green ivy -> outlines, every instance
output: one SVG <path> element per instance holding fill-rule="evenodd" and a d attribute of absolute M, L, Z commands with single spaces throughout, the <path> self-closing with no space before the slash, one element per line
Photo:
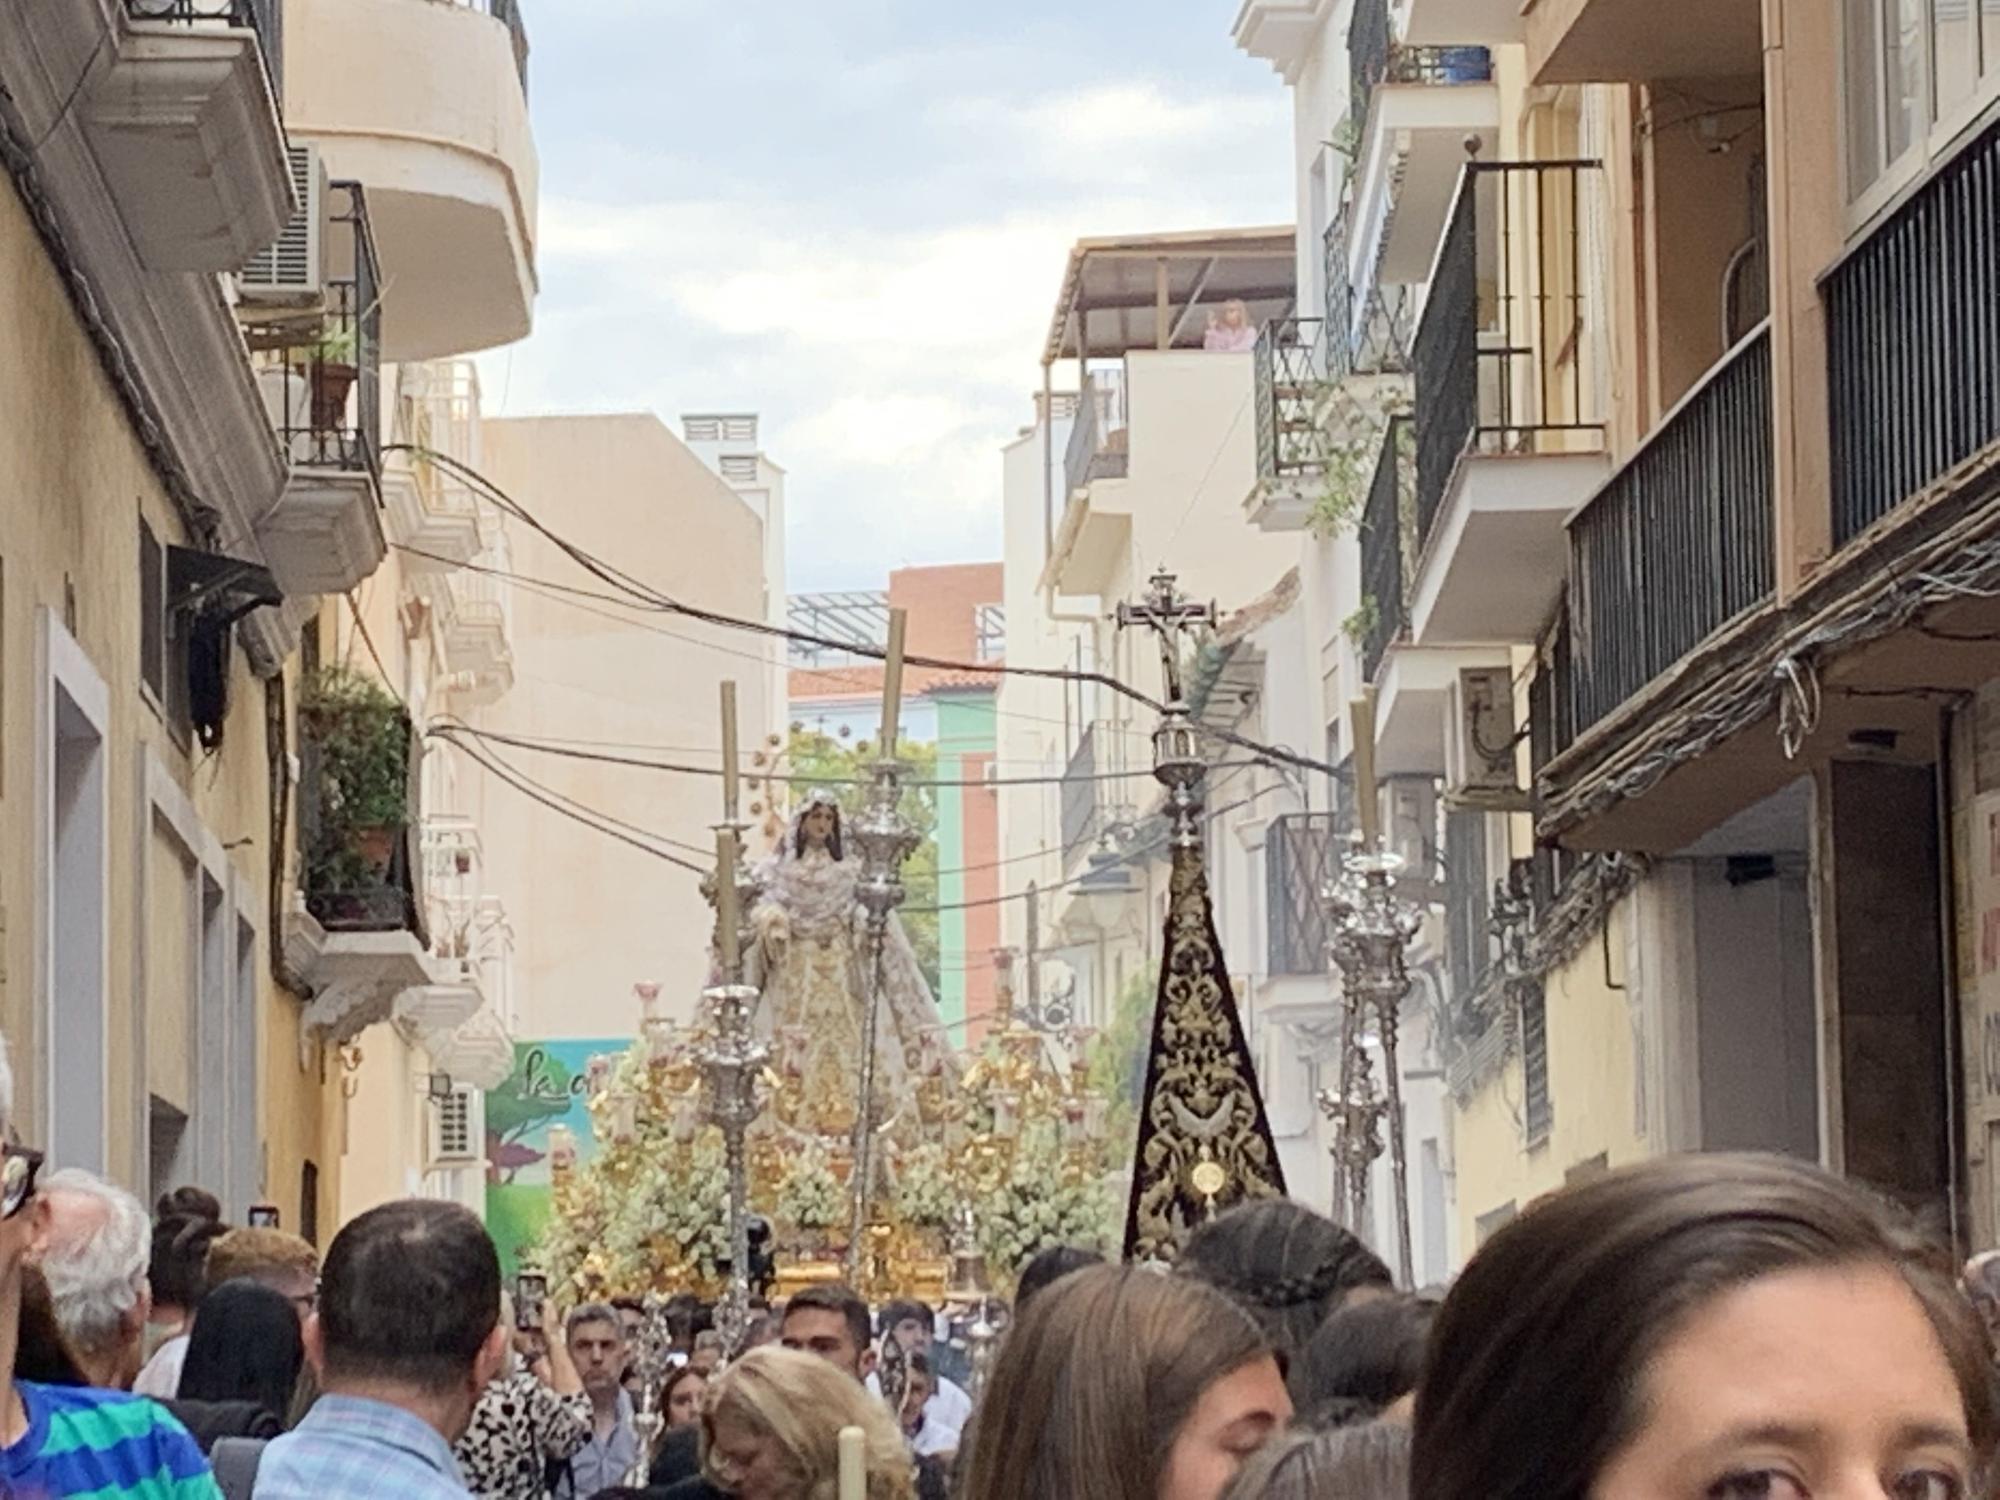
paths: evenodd
<path fill-rule="evenodd" d="M 1342 622 L 1341 631 L 1358 650 L 1364 647 L 1368 639 L 1379 627 L 1381 619 L 1379 602 L 1371 595 L 1365 595 L 1356 609 Z"/>

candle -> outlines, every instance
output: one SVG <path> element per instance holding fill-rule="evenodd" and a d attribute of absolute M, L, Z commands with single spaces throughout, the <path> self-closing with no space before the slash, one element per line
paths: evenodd
<path fill-rule="evenodd" d="M 904 643 L 908 612 L 901 608 L 894 608 L 890 614 L 884 682 L 883 713 L 880 737 L 880 756 L 886 760 L 895 758 L 899 727 Z"/>
<path fill-rule="evenodd" d="M 866 1439 L 862 1428 L 850 1426 L 842 1429 L 839 1435 L 839 1461 L 838 1490 L 839 1500 L 866 1500 Z"/>
<path fill-rule="evenodd" d="M 726 680 L 721 683 L 722 747 L 724 786 L 725 820 L 733 823 L 738 818 L 739 800 L 738 780 L 739 768 L 736 681 Z"/>
<path fill-rule="evenodd" d="M 716 830 L 717 863 L 718 961 L 724 984 L 735 982 L 740 961 L 736 877 L 736 836 L 733 828 L 723 827 Z"/>

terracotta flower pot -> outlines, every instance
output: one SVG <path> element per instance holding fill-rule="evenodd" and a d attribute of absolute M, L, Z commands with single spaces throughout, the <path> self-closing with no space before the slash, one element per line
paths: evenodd
<path fill-rule="evenodd" d="M 329 432 L 342 430 L 347 426 L 346 411 L 349 394 L 358 376 L 358 368 L 353 364 L 321 361 L 314 364 L 311 373 L 312 420 L 314 432 Z"/>

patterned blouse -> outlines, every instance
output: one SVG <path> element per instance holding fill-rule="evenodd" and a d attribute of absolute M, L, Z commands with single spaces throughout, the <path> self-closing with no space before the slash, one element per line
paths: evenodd
<path fill-rule="evenodd" d="M 468 1429 L 454 1450 L 467 1487 L 483 1500 L 545 1500 L 549 1465 L 565 1463 L 587 1443 L 592 1429 L 592 1406 L 586 1392 L 564 1397 L 552 1391 L 527 1370 L 490 1382 L 474 1409 Z"/>

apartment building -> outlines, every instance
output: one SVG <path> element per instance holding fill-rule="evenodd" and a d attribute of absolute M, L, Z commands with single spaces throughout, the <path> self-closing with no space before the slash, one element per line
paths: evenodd
<path fill-rule="evenodd" d="M 1302 142 L 1332 140 L 1338 158 L 1301 152 L 1301 246 L 1323 235 L 1326 328 L 1317 375 L 1338 385 L 1352 330 L 1405 324 L 1409 411 L 1391 411 L 1370 489 L 1355 502 L 1362 651 L 1351 685 L 1373 687 L 1379 766 L 1437 792 L 1449 983 L 1442 1008 L 1459 1229 L 1467 1249 L 1540 1193 L 1620 1161 L 1671 1149 L 1762 1148 L 1813 1157 L 1946 1215 L 1967 1244 L 1995 1239 L 1981 993 L 1986 977 L 1980 710 L 1993 675 L 1983 554 L 2000 422 L 1990 371 L 2000 336 L 1991 192 L 2000 145 L 2000 15 L 1956 3 L 1659 7 L 1603 0 L 1519 7 L 1454 0 L 1302 6 L 1249 2 L 1238 16 L 1238 42 L 1272 59 L 1296 89 Z M 1334 424 L 1294 461 L 1302 484 L 1348 487 L 1342 428 Z"/>
<path fill-rule="evenodd" d="M 0 555 L 0 815 L 7 827 L 4 1026 L 16 1050 L 20 1128 L 59 1163 L 100 1169 L 144 1193 L 190 1179 L 216 1187 L 233 1217 L 262 1202 L 309 1236 L 330 1232 L 338 1213 L 358 1038 L 455 1035 L 418 1022 L 493 1013 L 490 984 L 441 950 L 461 895 L 423 890 L 425 862 L 460 865 L 419 813 L 416 724 L 426 705 L 394 603 L 370 619 L 360 597 L 401 598 L 377 572 L 443 510 L 470 538 L 438 546 L 446 566 L 484 546 L 466 494 L 439 501 L 437 474 L 391 440 L 408 440 L 430 358 L 486 347 L 526 332 L 533 298 L 534 171 L 517 12 L 404 0 L 367 8 L 262 0 L 57 2 L 0 22 L 1 251 L 12 359 L 3 382 L 9 505 Z M 374 752 L 400 747 L 405 772 L 380 788 L 377 829 L 337 831 L 322 790 L 328 759 L 352 748 L 326 698 L 365 633 Z"/>

